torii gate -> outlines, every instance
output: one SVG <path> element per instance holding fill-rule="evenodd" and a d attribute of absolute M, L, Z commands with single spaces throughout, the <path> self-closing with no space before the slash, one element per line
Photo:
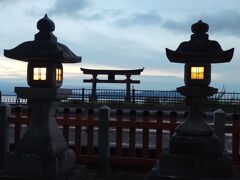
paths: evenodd
<path fill-rule="evenodd" d="M 88 83 L 92 83 L 92 90 L 91 99 L 96 100 L 97 98 L 96 93 L 96 89 L 97 83 L 126 83 L 126 100 L 129 101 L 131 100 L 130 90 L 131 84 L 139 84 L 140 82 L 140 80 L 132 80 L 131 77 L 133 75 L 140 75 L 144 68 L 140 69 L 128 70 L 106 70 L 92 69 L 80 68 L 83 72 L 83 74 L 91 74 L 93 78 L 91 79 L 84 79 L 83 82 Z M 125 75 L 126 77 L 126 79 L 121 80 L 117 80 L 115 79 L 115 75 Z M 99 75 L 107 75 L 108 77 L 108 79 L 97 79 L 98 74 Z"/>

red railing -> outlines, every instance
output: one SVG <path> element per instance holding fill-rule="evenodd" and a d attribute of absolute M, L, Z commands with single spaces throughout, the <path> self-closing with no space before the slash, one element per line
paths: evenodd
<path fill-rule="evenodd" d="M 240 143 L 239 145 L 240 138 L 239 140 L 240 130 L 240 118 L 239 114 L 234 114 L 233 117 L 233 123 L 232 127 L 230 126 L 227 130 L 227 132 L 232 133 L 232 156 L 234 164 L 239 165 L 240 165 L 239 147 Z"/>
<path fill-rule="evenodd" d="M 114 132 L 115 138 L 115 143 L 111 147 L 110 155 L 109 159 L 111 164 L 120 165 L 126 165 L 143 166 L 151 168 L 159 157 L 162 150 L 164 141 L 163 136 L 164 135 L 163 131 L 169 131 L 168 135 L 172 135 L 177 124 L 177 117 L 178 115 L 175 111 L 171 112 L 168 118 L 164 118 L 164 112 L 160 111 L 156 111 L 151 117 L 149 111 L 143 111 L 141 116 L 137 115 L 135 110 L 131 110 L 126 116 L 122 110 L 117 110 L 116 113 L 115 118 L 109 121 L 109 129 Z M 84 114 L 82 109 L 77 109 L 74 113 L 69 111 L 69 109 L 64 109 L 63 114 L 56 113 L 56 119 L 58 124 L 62 129 L 63 135 L 69 145 L 75 150 L 77 161 L 83 164 L 94 164 L 97 160 L 97 149 L 94 143 L 94 138 L 96 141 L 96 133 L 98 125 L 98 121 L 96 117 L 93 109 L 90 109 Z M 234 114 L 232 118 L 232 124 L 226 125 L 226 133 L 232 134 L 232 156 L 235 165 L 240 165 L 239 147 L 240 123 L 240 119 L 239 114 Z M 31 114 L 29 111 L 26 116 L 21 114 L 21 108 L 17 106 L 15 114 L 9 117 L 9 123 L 14 125 L 14 144 L 19 142 L 21 134 L 21 126 L 24 124 L 29 125 L 31 118 Z M 139 134 L 141 135 L 140 142 L 136 147 L 137 135 L 139 138 Z M 149 137 L 150 134 L 155 137 L 150 142 Z M 70 135 L 73 140 L 73 142 L 69 140 Z M 141 133 L 139 133 L 137 133 L 140 129 Z M 152 147 L 150 149 L 150 143 Z M 126 144 L 126 139 L 128 140 Z M 84 145 L 84 141 L 86 141 Z"/>

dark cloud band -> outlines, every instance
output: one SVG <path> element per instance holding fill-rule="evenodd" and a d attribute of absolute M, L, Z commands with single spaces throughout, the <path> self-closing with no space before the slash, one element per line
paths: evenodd
<path fill-rule="evenodd" d="M 190 31 L 190 28 L 191 24 L 201 19 L 206 22 L 210 25 L 210 31 L 217 33 L 222 33 L 234 36 L 240 36 L 240 11 L 234 10 L 227 10 L 229 11 L 225 11 L 213 13 L 195 14 L 186 16 L 183 20 L 178 21 L 174 19 L 167 18 L 163 18 L 160 14 L 154 11 L 149 12 L 145 13 L 134 13 L 130 14 L 127 16 L 116 19 L 113 24 L 114 25 L 118 27 L 125 28 L 132 26 L 160 26 L 163 28 L 176 32 L 186 32 Z"/>

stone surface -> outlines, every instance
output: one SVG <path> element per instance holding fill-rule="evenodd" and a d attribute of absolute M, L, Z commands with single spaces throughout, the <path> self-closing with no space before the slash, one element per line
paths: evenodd
<path fill-rule="evenodd" d="M 20 98 L 29 99 L 30 101 L 34 99 L 37 100 L 52 100 L 56 101 L 60 100 L 67 99 L 71 93 L 71 89 L 48 88 L 44 87 L 40 88 L 42 87 L 15 87 L 15 92 L 18 96 Z"/>
<path fill-rule="evenodd" d="M 211 63 L 222 63 L 231 61 L 234 49 L 223 51 L 220 45 L 217 41 L 209 40 L 207 33 L 209 26 L 201 20 L 192 25 L 192 32 L 191 39 L 180 44 L 176 51 L 166 49 L 166 55 L 171 62 L 180 63 L 185 63 L 185 86 L 177 88 L 177 92 L 186 97 L 186 101 L 189 108 L 189 113 L 184 122 L 175 129 L 175 134 L 170 141 L 170 151 L 162 152 L 159 163 L 150 174 L 149 179 L 217 179 L 222 178 L 229 179 L 232 175 L 232 159 L 225 155 L 219 140 L 214 134 L 213 129 L 206 123 L 202 114 L 205 102 L 207 101 L 207 97 L 214 95 L 217 91 L 217 89 L 209 86 L 211 79 Z M 191 78 L 191 67 L 203 67 L 204 74 L 202 78 Z"/>
<path fill-rule="evenodd" d="M 226 132 L 225 127 L 226 117 L 226 113 L 221 109 L 217 109 L 214 113 L 214 127 L 215 133 L 218 137 L 221 143 L 223 148 L 225 147 L 225 134 Z"/>
<path fill-rule="evenodd" d="M 189 113 L 187 117 L 184 122 L 179 125 L 175 130 L 175 132 L 182 135 L 191 136 L 212 136 L 213 133 L 213 129 L 207 124 L 202 114 L 204 112 L 203 110 L 204 104 L 207 99 L 207 96 L 210 96 L 217 92 L 217 89 L 207 86 L 208 87 L 200 86 L 182 86 L 184 87 L 177 88 L 177 91 L 181 93 L 182 95 L 187 96 L 186 99 L 187 104 L 189 107 Z"/>
<path fill-rule="evenodd" d="M 177 89 L 182 95 L 187 96 L 186 100 L 189 107 L 189 113 L 184 122 L 175 129 L 175 133 L 170 140 L 170 149 L 161 154 L 159 162 L 149 175 L 149 180 L 166 179 L 190 179 L 194 180 L 203 179 L 228 179 L 232 177 L 232 159 L 223 151 L 223 147 L 218 137 L 214 133 L 213 129 L 206 123 L 202 114 L 203 110 L 204 104 L 208 96 L 212 95 L 218 90 L 211 87 L 189 86 L 185 86 Z"/>
<path fill-rule="evenodd" d="M 11 108 L 8 104 L 4 103 L 0 103 L 0 168 L 3 168 L 4 161 L 6 153 L 9 151 L 9 138 L 8 129 L 9 131 L 8 117 L 10 116 L 11 112 Z"/>
<path fill-rule="evenodd" d="M 18 144 L 17 143 L 16 152 L 9 154 L 6 158 L 4 165 L 3 174 L 18 177 L 18 176 L 25 177 L 44 178 L 44 179 L 48 178 L 52 179 L 60 176 L 61 174 L 64 175 L 74 167 L 75 163 L 75 155 L 73 151 L 68 149 L 67 144 L 59 129 L 55 119 L 56 106 L 57 106 L 59 100 L 67 98 L 70 94 L 70 90 L 53 88 L 15 88 L 15 91 L 19 97 L 28 99 L 28 103 L 32 110 L 32 121 Z"/>
<path fill-rule="evenodd" d="M 226 155 L 219 157 L 195 156 L 186 155 L 170 154 L 167 151 L 161 154 L 160 162 L 158 161 L 151 172 L 148 176 L 148 180 L 171 179 L 190 179 L 194 180 L 201 179 L 228 179 L 232 177 L 232 158 Z"/>
<path fill-rule="evenodd" d="M 204 97 L 211 96 L 218 92 L 218 89 L 208 86 L 182 86 L 177 88 L 177 92 L 181 93 L 183 95 L 189 97 Z"/>
<path fill-rule="evenodd" d="M 219 140 L 215 135 L 211 136 L 184 136 L 176 134 L 174 134 L 170 140 L 170 153 L 176 154 L 187 155 L 204 156 L 208 157 L 210 156 L 214 157 L 218 157 L 222 156 L 223 152 L 222 150 L 222 146 Z"/>
<path fill-rule="evenodd" d="M 99 121 L 98 140 L 98 173 L 102 175 L 102 174 L 107 176 L 110 174 L 109 159 L 110 150 L 109 139 L 109 130 L 110 112 L 111 111 L 110 108 L 108 106 L 104 105 L 99 110 Z"/>
<path fill-rule="evenodd" d="M 33 153 L 38 154 L 55 154 L 67 150 L 67 145 L 60 131 L 56 122 L 55 117 L 56 108 L 58 104 L 58 100 L 66 98 L 70 93 L 68 89 L 46 88 L 15 88 L 17 95 L 22 98 L 27 98 L 29 102 L 29 106 L 31 107 L 32 111 L 32 121 L 27 130 L 20 141 L 17 145 L 16 150 L 19 153 L 29 154 Z"/>
<path fill-rule="evenodd" d="M 93 168 L 88 168 L 83 165 L 74 165 L 76 166 L 67 173 L 68 174 L 58 176 L 54 179 L 43 179 L 46 180 L 124 180 L 144 180 L 146 175 L 146 172 L 144 172 L 141 170 L 130 170 L 119 168 L 121 169 L 115 169 L 108 175 L 110 176 L 99 176 L 97 172 L 97 169 L 92 167 Z M 29 177 L 29 178 L 18 176 L 20 177 L 15 177 L 8 175 L 1 175 L 1 169 L 0 171 L 0 179 L 3 180 L 41 180 L 44 178 L 37 178 Z"/>
<path fill-rule="evenodd" d="M 12 153 L 7 156 L 6 161 L 3 172 L 7 175 L 11 175 L 19 177 L 34 178 L 54 178 L 69 171 L 70 169 L 74 167 L 75 161 L 75 155 L 73 151 L 71 150 L 66 150 L 66 151 L 59 153 L 51 155 L 28 154 L 20 154 L 16 152 Z"/>
<path fill-rule="evenodd" d="M 15 176 L 7 174 L 2 174 L 1 170 L 0 173 L 0 179 L 3 180 L 87 180 L 86 178 L 82 178 L 83 175 L 86 175 L 85 169 L 79 165 L 76 165 L 66 173 L 64 174 L 60 174 L 55 177 L 50 177 L 44 176 L 46 177 L 41 177 L 27 176 L 29 177 L 23 176 Z M 88 173 L 87 175 L 89 175 Z"/>

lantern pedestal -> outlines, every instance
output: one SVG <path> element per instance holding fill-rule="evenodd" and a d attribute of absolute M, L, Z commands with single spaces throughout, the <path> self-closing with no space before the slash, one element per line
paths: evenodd
<path fill-rule="evenodd" d="M 22 177 L 41 178 L 45 179 L 46 178 L 52 179 L 57 178 L 57 179 L 68 172 L 74 167 L 75 163 L 75 155 L 73 151 L 68 148 L 64 138 L 59 130 L 58 126 L 55 119 L 56 106 L 57 106 L 59 100 L 68 98 L 67 97 L 71 94 L 71 90 L 66 89 L 50 88 L 40 88 L 16 87 L 15 91 L 18 97 L 28 99 L 28 103 L 32 110 L 32 121 L 27 130 L 23 136 L 21 140 L 17 145 L 16 152 L 9 154 L 6 159 L 3 172 L 10 175 Z"/>
<path fill-rule="evenodd" d="M 232 162 L 231 157 L 227 155 L 223 155 L 222 157 L 202 156 L 175 154 L 170 153 L 166 150 L 161 153 L 160 160 L 158 160 L 152 170 L 148 175 L 147 180 L 168 180 L 172 179 L 177 180 L 175 179 L 182 180 L 198 180 L 207 179 L 216 180 L 220 179 L 223 180 L 227 180 L 231 179 L 232 175 Z"/>
<path fill-rule="evenodd" d="M 219 179 L 217 178 L 228 179 L 232 177 L 232 159 L 223 149 L 218 137 L 214 135 L 213 130 L 205 121 L 202 112 L 202 108 L 208 96 L 210 96 L 217 92 L 217 89 L 206 86 L 182 86 L 176 90 L 186 97 L 187 103 L 189 107 L 189 114 L 185 121 L 175 129 L 175 134 L 171 137 L 169 149 L 165 149 L 161 155 L 159 160 L 148 176 L 148 180 L 167 179 Z"/>

